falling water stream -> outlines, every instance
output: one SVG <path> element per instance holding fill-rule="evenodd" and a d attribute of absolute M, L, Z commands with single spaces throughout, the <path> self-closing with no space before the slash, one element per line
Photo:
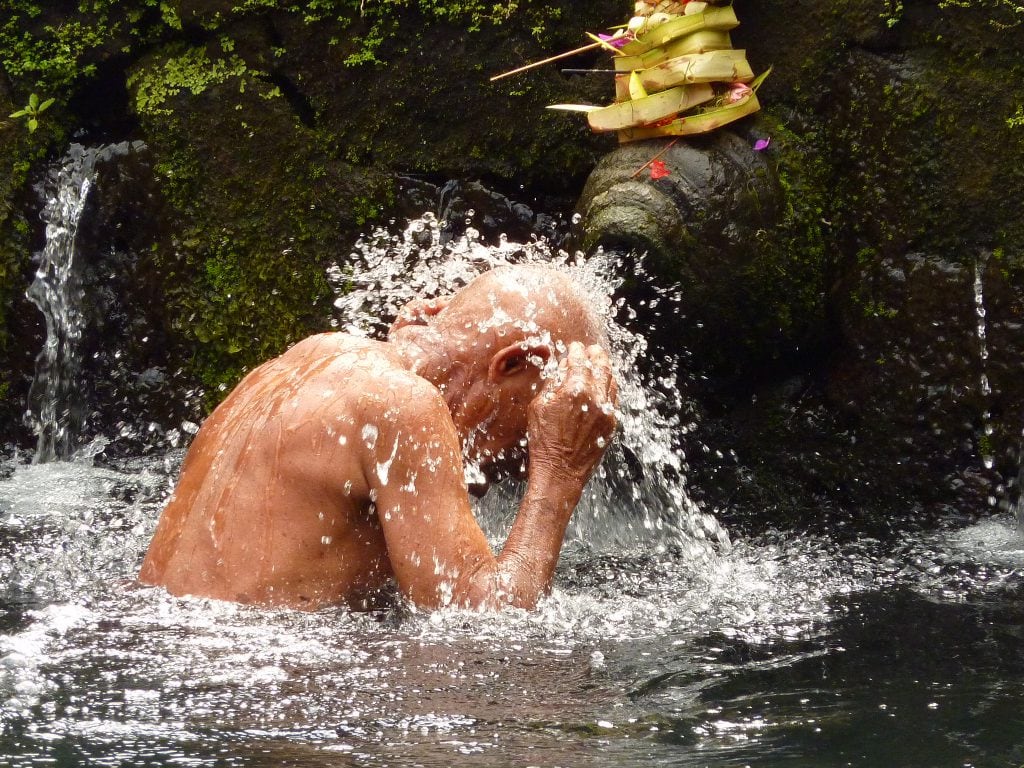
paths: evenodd
<path fill-rule="evenodd" d="M 84 422 L 84 406 L 80 399 L 77 378 L 81 362 L 79 347 L 83 326 L 79 260 L 75 258 L 77 229 L 94 179 L 98 151 L 74 145 L 62 164 L 47 179 L 44 189 L 47 201 L 42 213 L 46 228 L 46 238 L 34 280 L 27 290 L 27 297 L 42 311 L 46 324 L 46 341 L 36 360 L 36 373 L 31 391 L 28 418 L 37 437 L 36 461 L 43 462 L 69 457 Z"/>
<path fill-rule="evenodd" d="M 991 469 L 994 463 L 994 459 L 987 447 L 993 432 L 989 402 L 992 391 L 987 369 L 989 355 L 987 337 L 987 311 L 985 307 L 983 278 L 984 262 L 983 257 L 975 259 L 974 270 L 974 301 L 976 320 L 976 331 L 978 342 L 979 366 L 979 388 L 984 401 L 984 411 L 982 415 L 982 431 L 985 438 L 983 445 L 981 459 L 986 469 Z"/>
<path fill-rule="evenodd" d="M 45 344 L 37 357 L 26 418 L 37 438 L 35 461 L 40 463 L 69 458 L 78 447 L 86 413 L 79 376 L 82 361 L 80 345 L 85 324 L 83 309 L 81 276 L 83 265 L 77 246 L 78 228 L 96 177 L 97 164 L 128 152 L 140 143 L 122 143 L 93 147 L 73 144 L 61 162 L 52 169 L 43 183 L 41 192 L 45 201 L 41 216 L 45 226 L 45 245 L 36 257 L 37 267 L 34 280 L 26 291 L 27 298 L 43 313 L 46 330 Z"/>
<path fill-rule="evenodd" d="M 339 330 L 378 335 L 405 299 L 452 291 L 482 268 L 505 262 L 544 261 L 572 273 L 608 321 L 622 384 L 622 434 L 589 487 L 566 542 L 552 594 L 535 611 L 480 615 L 453 609 L 424 614 L 402 605 L 374 613 L 265 611 L 202 599 L 178 599 L 132 581 L 184 452 L 96 462 L 102 439 L 60 463 L 0 466 L 0 618 L 0 765 L 193 766 L 592 766 L 992 766 L 1024 763 L 1024 605 L 1021 600 L 1024 547 L 1010 517 L 928 531 L 903 530 L 884 541 L 844 533 L 833 538 L 780 531 L 735 540 L 691 500 L 686 483 L 687 410 L 671 379 L 672 363 L 641 376 L 644 341 L 621 324 L 631 309 L 616 296 L 618 264 L 614 253 L 584 257 L 557 252 L 545 242 L 482 244 L 474 232 L 442 244 L 440 221 L 428 214 L 405 227 L 376 229 L 357 243 L 349 269 L 332 268 L 328 277 L 339 288 L 334 320 Z M 514 509 L 515 488 L 493 491 L 475 509 L 489 537 L 499 547 Z"/>

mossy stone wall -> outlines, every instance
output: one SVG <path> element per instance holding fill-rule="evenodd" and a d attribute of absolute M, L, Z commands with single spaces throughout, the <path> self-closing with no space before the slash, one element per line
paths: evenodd
<path fill-rule="evenodd" d="M 207 409 L 245 372 L 299 337 L 324 327 L 330 293 L 322 275 L 330 261 L 344 261 L 357 234 L 398 207 L 397 174 L 423 179 L 476 178 L 547 210 L 569 210 L 598 158 L 615 147 L 614 138 L 592 136 L 580 120 L 544 110 L 549 102 L 606 102 L 612 89 L 602 77 L 564 77 L 557 65 L 491 84 L 489 75 L 585 43 L 582 31 L 603 29 L 629 17 L 628 2 L 483 4 L 478 2 L 320 0 L 298 3 L 281 0 L 91 0 L 82 4 L 13 0 L 0 28 L 0 107 L 10 114 L 32 95 L 57 98 L 32 135 L 20 119 L 0 119 L 0 420 L 13 435 L 41 331 L 37 313 L 21 297 L 32 273 L 29 254 L 43 242 L 32 184 L 73 140 L 96 143 L 138 138 L 149 146 L 141 183 L 151 194 L 151 221 L 130 239 L 160 313 L 153 313 L 167 371 L 202 392 Z M 775 66 L 760 94 L 766 112 L 745 126 L 773 139 L 769 152 L 785 194 L 777 227 L 767 229 L 745 277 L 750 338 L 737 339 L 738 374 L 707 396 L 706 443 L 741 449 L 749 474 L 763 479 L 746 494 L 843 494 L 850 504 L 913 496 L 943 504 L 967 487 L 982 501 L 1015 466 L 1024 399 L 1017 371 L 1024 290 L 1024 59 L 1024 30 L 1006 2 L 751 0 L 738 9 L 742 24 L 732 37 L 758 71 Z M 979 361 L 973 288 L 978 273 L 987 305 L 989 360 Z M 901 473 L 898 461 L 926 468 L 943 451 L 952 458 L 936 472 Z M 607 55 L 597 52 L 572 60 L 572 66 L 603 65 Z M 943 365 L 918 349 L 944 350 L 956 360 Z M 722 488 L 738 497 L 749 487 L 731 479 Z M 987 374 L 993 392 L 977 397 L 981 373 Z M 987 474 L 982 457 L 991 456 L 998 475 Z M 947 378 L 939 395 L 932 382 Z"/>
<path fill-rule="evenodd" d="M 146 142 L 155 188 L 148 242 L 141 245 L 164 304 L 165 365 L 202 390 L 207 409 L 248 370 L 301 337 L 326 327 L 330 296 L 323 269 L 334 260 L 344 262 L 357 235 L 383 219 L 396 204 L 396 175 L 407 174 L 434 179 L 479 178 L 524 196 L 541 195 L 567 208 L 602 147 L 581 125 L 543 110 L 545 103 L 600 97 L 601 79 L 566 80 L 553 68 L 526 77 L 490 84 L 489 75 L 585 42 L 583 29 L 599 28 L 622 13 L 619 3 L 521 3 L 507 8 L 477 3 L 332 2 L 296 3 L 257 0 L 205 3 L 146 0 L 50 5 L 18 0 L 1 28 L 0 104 L 10 113 L 33 93 L 57 99 L 31 136 L 22 120 L 0 122 L 2 175 L 0 222 L 0 365 L 7 423 L 15 422 L 22 406 L 32 361 L 6 341 L 23 324 L 21 349 L 37 349 L 42 342 L 38 313 L 19 298 L 31 277 L 29 253 L 41 247 L 42 231 L 32 223 L 40 207 L 29 187 L 63 151 L 72 133 L 79 142 L 99 143 L 130 138 Z"/>
<path fill-rule="evenodd" d="M 706 424 L 705 441 L 733 445 L 745 459 L 740 467 L 726 466 L 723 494 L 746 509 L 807 505 L 806 518 L 823 517 L 812 508 L 883 509 L 902 515 L 954 507 L 967 511 L 1011 503 L 1016 498 L 1024 411 L 1024 384 L 1018 374 L 1024 354 L 1024 215 L 1024 129 L 1019 118 L 1024 98 L 1024 25 L 1012 2 L 781 2 L 766 0 L 745 5 L 733 44 L 746 49 L 755 68 L 775 65 L 760 94 L 770 117 L 760 125 L 781 124 L 786 145 L 798 144 L 807 166 L 789 152 L 777 155 L 791 179 L 813 179 L 820 210 L 804 243 L 792 239 L 792 248 L 809 254 L 825 245 L 822 269 L 826 292 L 823 342 L 809 357 L 762 379 L 741 382 Z M 710 462 L 701 471 L 711 478 L 724 467 Z"/>

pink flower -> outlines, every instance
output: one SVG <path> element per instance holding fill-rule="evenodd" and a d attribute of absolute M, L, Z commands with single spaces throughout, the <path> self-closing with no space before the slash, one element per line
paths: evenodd
<path fill-rule="evenodd" d="M 758 151 L 758 152 L 766 150 L 769 146 L 771 141 L 771 137 L 766 137 L 768 138 L 759 139 L 754 143 L 753 147 L 754 151 Z"/>
<path fill-rule="evenodd" d="M 621 48 L 632 39 L 630 35 L 621 30 L 612 35 L 609 35 L 601 33 L 597 34 L 599 39 L 617 49 Z"/>
<path fill-rule="evenodd" d="M 752 89 L 746 84 L 737 82 L 732 84 L 728 92 L 725 97 L 725 102 L 729 104 L 737 103 L 752 94 Z"/>

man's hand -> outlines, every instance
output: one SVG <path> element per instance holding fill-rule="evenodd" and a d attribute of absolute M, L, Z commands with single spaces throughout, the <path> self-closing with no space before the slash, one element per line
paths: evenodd
<path fill-rule="evenodd" d="M 531 475 L 539 471 L 555 477 L 583 485 L 601 459 L 616 427 L 617 387 L 608 355 L 596 344 L 585 349 L 581 343 L 574 342 L 560 363 L 556 375 L 549 380 L 543 390 L 530 404 L 528 414 L 528 437 Z"/>

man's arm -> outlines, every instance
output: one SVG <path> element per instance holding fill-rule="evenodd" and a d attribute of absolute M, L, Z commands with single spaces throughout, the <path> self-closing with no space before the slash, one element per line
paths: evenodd
<path fill-rule="evenodd" d="M 614 429 L 615 385 L 606 355 L 596 347 L 586 350 L 575 344 L 554 377 L 531 405 L 529 431 L 530 469 L 526 492 L 502 553 L 495 558 L 470 509 L 463 471 L 459 439 L 446 405 L 438 393 L 424 382 L 409 393 L 405 407 L 391 409 L 398 415 L 382 424 L 365 469 L 387 544 L 390 560 L 401 591 L 417 605 L 432 608 L 448 604 L 492 610 L 507 605 L 532 608 L 550 586 L 567 525 L 586 482 L 603 453 Z"/>

